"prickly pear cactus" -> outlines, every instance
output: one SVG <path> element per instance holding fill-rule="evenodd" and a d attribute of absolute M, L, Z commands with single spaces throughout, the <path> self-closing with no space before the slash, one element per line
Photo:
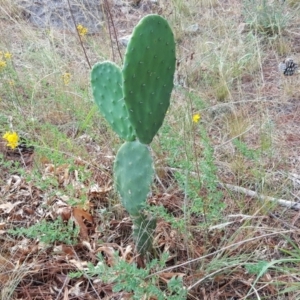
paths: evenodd
<path fill-rule="evenodd" d="M 122 138 L 126 140 L 131 141 L 135 139 L 135 133 L 132 125 L 129 119 L 127 108 L 123 99 L 122 81 L 123 81 L 121 70 L 116 64 L 106 61 L 108 62 L 97 63 L 93 68 L 91 74 L 91 82 L 95 101 L 100 111 L 105 118 L 117 134 Z"/>
<path fill-rule="evenodd" d="M 135 28 L 127 48 L 124 65 L 122 71 L 114 63 L 108 62 L 99 63 L 94 66 L 91 75 L 91 79 L 94 99 L 103 115 L 118 135 L 127 141 L 122 145 L 117 154 L 114 165 L 114 174 L 115 186 L 121 197 L 122 203 L 133 219 L 133 234 L 138 252 L 142 255 L 146 253 L 152 244 L 152 236 L 156 226 L 156 220 L 145 214 L 142 210 L 149 194 L 154 173 L 153 164 L 149 146 L 153 138 L 161 126 L 170 103 L 170 98 L 173 85 L 173 77 L 175 69 L 175 44 L 173 34 L 166 20 L 158 15 L 148 15 L 142 19 Z"/>
<path fill-rule="evenodd" d="M 126 142 L 122 145 L 117 154 L 114 165 L 114 172 L 115 186 L 121 197 L 123 205 L 130 215 L 135 216 L 140 216 L 142 208 L 146 202 L 147 196 L 150 191 L 151 184 L 153 179 L 154 171 L 153 166 L 153 162 L 149 148 L 145 145 L 136 140 L 132 142 Z"/>
<path fill-rule="evenodd" d="M 135 28 L 127 48 L 123 70 L 123 89 L 124 97 L 128 110 L 130 120 L 136 131 L 137 136 L 142 143 L 149 144 L 161 126 L 170 103 L 170 98 L 173 86 L 173 77 L 175 69 L 175 43 L 172 31 L 166 20 L 158 15 L 148 15 L 141 20 Z"/>

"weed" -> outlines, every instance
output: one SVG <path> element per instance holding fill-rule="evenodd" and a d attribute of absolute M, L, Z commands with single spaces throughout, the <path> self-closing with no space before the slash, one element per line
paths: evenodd
<path fill-rule="evenodd" d="M 256 38 L 250 34 L 244 37 L 237 36 L 235 32 L 232 31 L 237 29 L 232 27 L 226 28 L 221 27 L 225 32 L 219 35 L 226 36 L 226 39 L 215 41 L 208 35 L 203 37 L 206 42 L 202 40 L 196 41 L 199 54 L 194 56 L 194 61 L 190 62 L 191 66 L 186 69 L 187 83 L 188 86 L 199 89 L 202 91 L 206 91 L 205 96 L 212 97 L 218 101 L 225 102 L 232 98 L 232 93 L 242 75 L 246 73 L 252 73 L 258 69 L 257 54 L 255 47 Z M 219 27 L 224 26 L 220 24 Z"/>
<path fill-rule="evenodd" d="M 224 204 L 221 200 L 223 196 L 217 185 L 217 169 L 214 162 L 214 149 L 210 144 L 210 140 L 203 125 L 200 123 L 193 122 L 191 130 L 196 132 L 189 137 L 186 137 L 186 140 L 178 138 L 178 132 L 167 125 L 163 127 L 164 132 L 168 132 L 167 138 L 162 138 L 161 144 L 164 151 L 168 152 L 168 164 L 175 169 L 174 176 L 182 190 L 185 194 L 189 202 L 187 211 L 188 215 L 192 213 L 199 214 L 204 214 L 206 219 L 209 223 L 214 222 L 220 219 L 224 208 Z M 200 146 L 195 146 L 195 142 L 187 142 L 191 139 L 194 140 L 199 133 Z M 196 151 L 195 147 L 200 149 Z"/>
<path fill-rule="evenodd" d="M 8 233 L 18 237 L 25 236 L 32 239 L 38 239 L 42 242 L 46 244 L 52 244 L 56 242 L 61 242 L 70 245 L 76 244 L 79 232 L 79 227 L 73 227 L 73 223 L 70 219 L 67 224 L 59 217 L 58 219 L 53 222 L 49 222 L 45 220 L 43 220 L 39 223 L 27 228 L 20 228 L 12 229 L 8 230 Z"/>
<path fill-rule="evenodd" d="M 248 23 L 254 32 L 270 36 L 275 36 L 281 33 L 287 25 L 289 21 L 289 15 L 284 12 L 284 8 L 282 4 L 278 1 L 270 3 L 266 0 L 243 0 L 243 13 L 246 23 Z"/>
<path fill-rule="evenodd" d="M 234 139 L 233 142 L 234 145 L 241 154 L 247 158 L 253 160 L 257 160 L 259 158 L 260 154 L 257 150 L 253 150 L 248 147 L 244 142 L 239 139 Z"/>
<path fill-rule="evenodd" d="M 136 264 L 126 262 L 125 260 L 120 258 L 115 252 L 112 266 L 109 267 L 106 263 L 105 259 L 100 255 L 98 255 L 99 262 L 95 266 L 89 262 L 86 272 L 82 272 L 82 271 L 70 273 L 69 276 L 73 278 L 84 276 L 101 278 L 102 282 L 111 284 L 114 283 L 113 288 L 113 292 L 125 291 L 133 294 L 133 299 L 139 300 L 142 299 L 149 299 L 153 297 L 159 300 L 169 299 L 178 300 L 186 299 L 187 291 L 183 286 L 182 277 L 172 277 L 165 286 L 160 286 L 159 282 L 159 276 L 150 274 L 153 272 L 158 271 L 163 268 L 168 258 L 166 253 L 161 256 L 160 260 L 154 259 L 146 264 L 145 269 L 138 268 Z"/>
<path fill-rule="evenodd" d="M 262 271 L 262 275 L 267 271 L 266 266 L 267 266 L 269 262 L 265 261 L 259 261 L 259 262 L 251 264 L 245 264 L 245 267 L 248 273 L 250 274 L 259 275 Z"/>

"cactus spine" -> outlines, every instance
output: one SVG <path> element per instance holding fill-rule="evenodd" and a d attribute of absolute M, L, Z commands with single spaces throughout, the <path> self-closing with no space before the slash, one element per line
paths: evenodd
<path fill-rule="evenodd" d="M 119 136 L 126 140 L 117 153 L 114 165 L 114 176 L 116 188 L 121 197 L 122 203 L 133 219 L 133 234 L 136 244 L 137 251 L 143 256 L 152 244 L 151 238 L 156 226 L 156 220 L 142 211 L 149 193 L 154 174 L 153 163 L 149 145 L 161 126 L 170 103 L 170 98 L 173 86 L 173 79 L 175 68 L 175 43 L 172 31 L 165 19 L 157 15 L 148 15 L 141 20 L 135 28 L 127 48 L 123 69 L 110 62 L 97 63 L 92 69 L 91 78 L 94 99 L 101 113 Z"/>

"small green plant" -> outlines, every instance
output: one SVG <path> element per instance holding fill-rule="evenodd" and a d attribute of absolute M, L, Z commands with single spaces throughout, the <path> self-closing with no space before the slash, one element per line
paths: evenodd
<path fill-rule="evenodd" d="M 244 0 L 243 3 L 244 8 L 243 13 L 246 23 L 256 32 L 267 35 L 272 36 L 278 35 L 287 25 L 289 18 L 284 12 L 282 3 L 281 5 L 279 0 L 270 4 L 268 0 Z"/>
<path fill-rule="evenodd" d="M 175 300 L 179 300 L 186 299 L 187 291 L 183 286 L 183 282 L 181 277 L 176 278 L 175 276 L 169 280 L 165 286 L 161 286 L 159 283 L 159 279 L 158 275 L 150 275 L 154 271 L 158 271 L 163 268 L 168 258 L 168 255 L 163 255 L 159 260 L 155 259 L 148 263 L 147 263 L 145 268 L 140 268 L 135 264 L 126 262 L 125 260 L 120 258 L 118 253 L 114 253 L 114 264 L 110 267 L 106 264 L 105 259 L 100 255 L 98 256 L 99 260 L 96 266 L 88 262 L 88 269 L 84 272 L 80 271 L 68 274 L 71 278 L 75 278 L 83 276 L 91 277 L 96 276 L 102 280 L 102 282 L 109 284 L 113 284 L 113 291 L 118 292 L 122 291 L 132 293 L 133 295 L 132 299 L 140 300 L 141 299 L 150 299 L 154 298 L 160 300 L 168 299 Z"/>
<path fill-rule="evenodd" d="M 134 30 L 126 51 L 123 69 L 111 62 L 97 63 L 93 68 L 91 74 L 91 80 L 94 98 L 99 110 L 120 138 L 126 140 L 117 153 L 114 165 L 114 175 L 115 185 L 125 208 L 131 216 L 133 221 L 133 235 L 135 239 L 137 251 L 143 255 L 152 244 L 151 237 L 157 221 L 142 211 L 145 206 L 154 174 L 153 161 L 149 146 L 162 124 L 170 103 L 170 98 L 173 87 L 173 79 L 175 68 L 175 43 L 172 31 L 167 21 L 158 15 L 148 15 L 141 20 Z"/>
<path fill-rule="evenodd" d="M 266 261 L 263 261 L 263 260 L 256 263 L 250 264 L 250 263 L 245 265 L 245 267 L 248 273 L 250 274 L 259 275 L 262 271 L 262 275 L 267 271 L 266 266 L 270 263 Z"/>
<path fill-rule="evenodd" d="M 52 244 L 56 242 L 61 242 L 70 245 L 77 243 L 77 239 L 79 232 L 79 227 L 73 227 L 73 223 L 70 219 L 68 223 L 64 223 L 60 217 L 53 222 L 48 222 L 44 220 L 28 228 L 18 228 L 9 230 L 8 233 L 12 235 L 19 236 L 17 237 L 25 236 L 32 239 L 38 239 L 42 242 L 46 244 Z"/>
<path fill-rule="evenodd" d="M 260 152 L 259 154 L 258 150 L 253 150 L 248 147 L 244 142 L 239 139 L 234 139 L 233 142 L 234 145 L 241 154 L 245 157 L 252 160 L 258 160 L 260 156 Z"/>
<path fill-rule="evenodd" d="M 167 163 L 174 169 L 174 176 L 182 191 L 184 191 L 188 203 L 186 213 L 188 214 L 205 215 L 205 219 L 210 224 L 219 220 L 222 216 L 225 206 L 222 200 L 223 194 L 218 187 L 218 183 L 217 168 L 214 159 L 214 148 L 212 147 L 210 139 L 203 125 L 198 120 L 200 114 L 194 114 L 192 118 L 194 133 L 185 140 L 178 138 L 178 133 L 173 130 L 168 124 L 163 127 L 164 133 L 169 132 L 167 139 L 162 138 L 161 144 L 162 150 L 168 153 Z M 182 223 L 185 220 L 178 220 L 174 227 L 183 229 Z M 192 140 L 200 136 L 199 141 L 200 147 Z M 157 214 L 163 213 L 161 216 L 165 217 L 163 211 Z"/>

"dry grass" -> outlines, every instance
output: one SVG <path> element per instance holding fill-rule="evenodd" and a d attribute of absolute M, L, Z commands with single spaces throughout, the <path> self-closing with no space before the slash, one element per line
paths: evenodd
<path fill-rule="evenodd" d="M 183 283 L 188 290 L 188 299 L 299 299 L 299 215 L 298 211 L 254 198 L 246 194 L 219 187 L 211 192 L 204 178 L 209 177 L 202 164 L 207 157 L 203 131 L 207 133 L 212 150 L 218 181 L 252 190 L 267 196 L 298 202 L 300 194 L 299 127 L 300 74 L 287 78 L 278 73 L 277 64 L 290 55 L 299 64 L 300 56 L 298 25 L 300 21 L 300 1 L 289 1 L 281 7 L 288 24 L 276 35 L 268 35 L 253 31 L 245 24 L 243 1 L 201 0 L 175 0 L 161 1 L 157 4 L 142 0 L 138 7 L 124 1 L 124 5 L 109 5 L 118 37 L 128 35 L 141 17 L 149 13 L 159 13 L 168 19 L 176 37 L 178 66 L 171 105 L 163 127 L 153 145 L 158 177 L 148 203 L 159 217 L 154 239 L 154 249 L 149 258 L 161 258 L 164 253 L 170 253 L 166 266 L 151 270 L 152 277 L 158 272 L 156 284 L 163 289 L 171 274 L 183 277 Z M 92 100 L 89 79 L 89 65 L 76 34 L 68 28 L 37 28 L 27 21 L 16 2 L 0 0 L 0 36 L 0 51 L 10 51 L 13 55 L 9 69 L 0 74 L 0 135 L 10 129 L 10 125 L 35 148 L 24 152 L 10 151 L 1 142 L 0 181 L 0 281 L 1 299 L 128 299 L 132 299 L 132 294 L 113 291 L 114 284 L 86 278 L 72 279 L 67 276 L 69 272 L 79 270 L 89 262 L 96 265 L 99 260 L 97 254 L 101 253 L 109 266 L 113 265 L 113 250 L 128 263 L 137 262 L 131 234 L 131 222 L 112 189 L 112 164 L 120 142 L 98 112 Z M 60 242 L 47 246 L 37 239 L 17 238 L 7 233 L 8 229 L 22 227 L 26 228 L 45 219 L 51 222 L 59 216 L 73 220 L 80 228 L 78 239 L 72 246 Z M 107 22 L 100 19 L 101 29 L 84 37 L 82 41 L 90 64 L 109 59 L 121 64 L 115 39 L 111 42 Z M 201 124 L 192 124 L 191 118 L 194 113 L 201 113 Z M 66 72 L 71 74 L 70 84 L 65 85 L 62 77 Z M 198 198 L 206 202 L 205 217 L 199 206 Z M 200 25 L 196 32 L 186 32 L 187 27 L 196 24 Z M 219 192 L 223 194 L 218 202 L 213 202 Z M 81 6 L 86 15 L 94 13 Z M 124 56 L 125 48 L 120 46 L 120 53 Z"/>

